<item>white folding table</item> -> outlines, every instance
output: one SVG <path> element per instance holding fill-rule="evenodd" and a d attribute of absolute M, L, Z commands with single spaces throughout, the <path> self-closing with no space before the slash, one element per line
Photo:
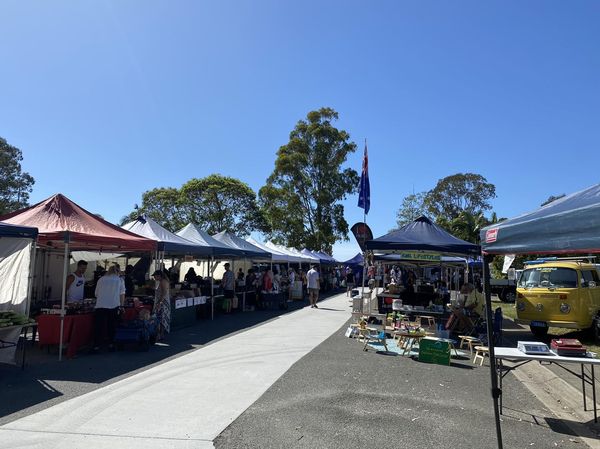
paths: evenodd
<path fill-rule="evenodd" d="M 600 359 L 589 357 L 570 357 L 560 356 L 551 351 L 548 355 L 543 355 L 527 354 L 516 348 L 502 347 L 496 347 L 494 348 L 498 378 L 500 391 L 502 388 L 502 378 L 509 372 L 523 365 L 532 361 L 537 361 L 541 364 L 555 364 L 580 379 L 582 383 L 582 390 L 584 411 L 587 411 L 586 384 L 591 385 L 592 391 L 594 418 L 594 422 L 598 423 L 596 398 L 595 377 L 594 367 L 600 364 Z M 581 373 L 576 372 L 562 365 L 564 364 L 579 364 L 581 367 Z M 514 366 L 507 366 L 503 365 L 503 360 L 514 362 Z M 502 395 L 500 395 L 499 407 L 502 415 Z M 587 364 L 589 373 L 585 369 Z"/>

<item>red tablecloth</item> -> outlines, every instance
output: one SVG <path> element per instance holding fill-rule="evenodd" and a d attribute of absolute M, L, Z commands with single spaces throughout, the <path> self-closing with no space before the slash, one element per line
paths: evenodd
<path fill-rule="evenodd" d="M 74 315 L 64 316 L 63 344 L 68 344 L 66 356 L 70 358 L 74 357 L 81 346 L 92 343 L 93 339 L 94 323 L 94 313 Z M 41 315 L 36 318 L 38 323 L 39 345 L 58 345 L 60 342 L 60 315 Z"/>
<path fill-rule="evenodd" d="M 139 312 L 144 309 L 148 310 L 151 314 L 152 312 L 153 306 L 151 305 L 141 305 L 137 307 L 126 307 L 124 312 L 123 319 L 126 320 L 133 320 L 139 317 Z"/>

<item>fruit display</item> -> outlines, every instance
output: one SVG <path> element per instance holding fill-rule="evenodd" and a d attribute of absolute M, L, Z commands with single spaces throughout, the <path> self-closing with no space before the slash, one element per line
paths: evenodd
<path fill-rule="evenodd" d="M 8 327 L 15 325 L 23 325 L 31 323 L 35 323 L 35 320 L 29 318 L 25 315 L 12 311 L 0 311 L 0 328 Z"/>

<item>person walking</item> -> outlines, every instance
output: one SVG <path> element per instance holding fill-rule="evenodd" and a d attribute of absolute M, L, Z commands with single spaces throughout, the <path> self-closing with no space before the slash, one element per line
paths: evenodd
<path fill-rule="evenodd" d="M 353 270 L 348 266 L 346 269 L 346 276 L 345 276 L 347 291 L 347 296 L 351 296 L 351 292 L 355 285 L 355 279 Z"/>
<path fill-rule="evenodd" d="M 96 301 L 94 316 L 94 343 L 93 352 L 96 354 L 104 343 L 108 343 L 108 347 L 109 351 L 114 351 L 114 340 L 119 313 L 119 310 L 123 308 L 125 297 L 125 282 L 120 278 L 119 265 L 114 265 L 109 268 L 107 273 L 99 279 L 95 289 Z"/>
<path fill-rule="evenodd" d="M 316 265 L 312 265 L 310 270 L 306 273 L 308 287 L 309 301 L 311 308 L 318 308 L 317 303 L 319 294 L 320 284 L 320 278 L 319 273 L 316 268 Z"/>

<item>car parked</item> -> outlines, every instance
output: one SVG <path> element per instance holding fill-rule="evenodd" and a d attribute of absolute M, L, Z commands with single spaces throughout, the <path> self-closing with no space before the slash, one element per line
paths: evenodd
<path fill-rule="evenodd" d="M 580 259 L 560 258 L 550 258 L 528 262 L 519 279 L 517 286 L 517 298 L 516 303 L 517 323 L 529 325 L 532 333 L 539 337 L 546 335 L 549 327 L 590 330 L 599 341 L 600 339 L 600 276 L 595 264 Z"/>

